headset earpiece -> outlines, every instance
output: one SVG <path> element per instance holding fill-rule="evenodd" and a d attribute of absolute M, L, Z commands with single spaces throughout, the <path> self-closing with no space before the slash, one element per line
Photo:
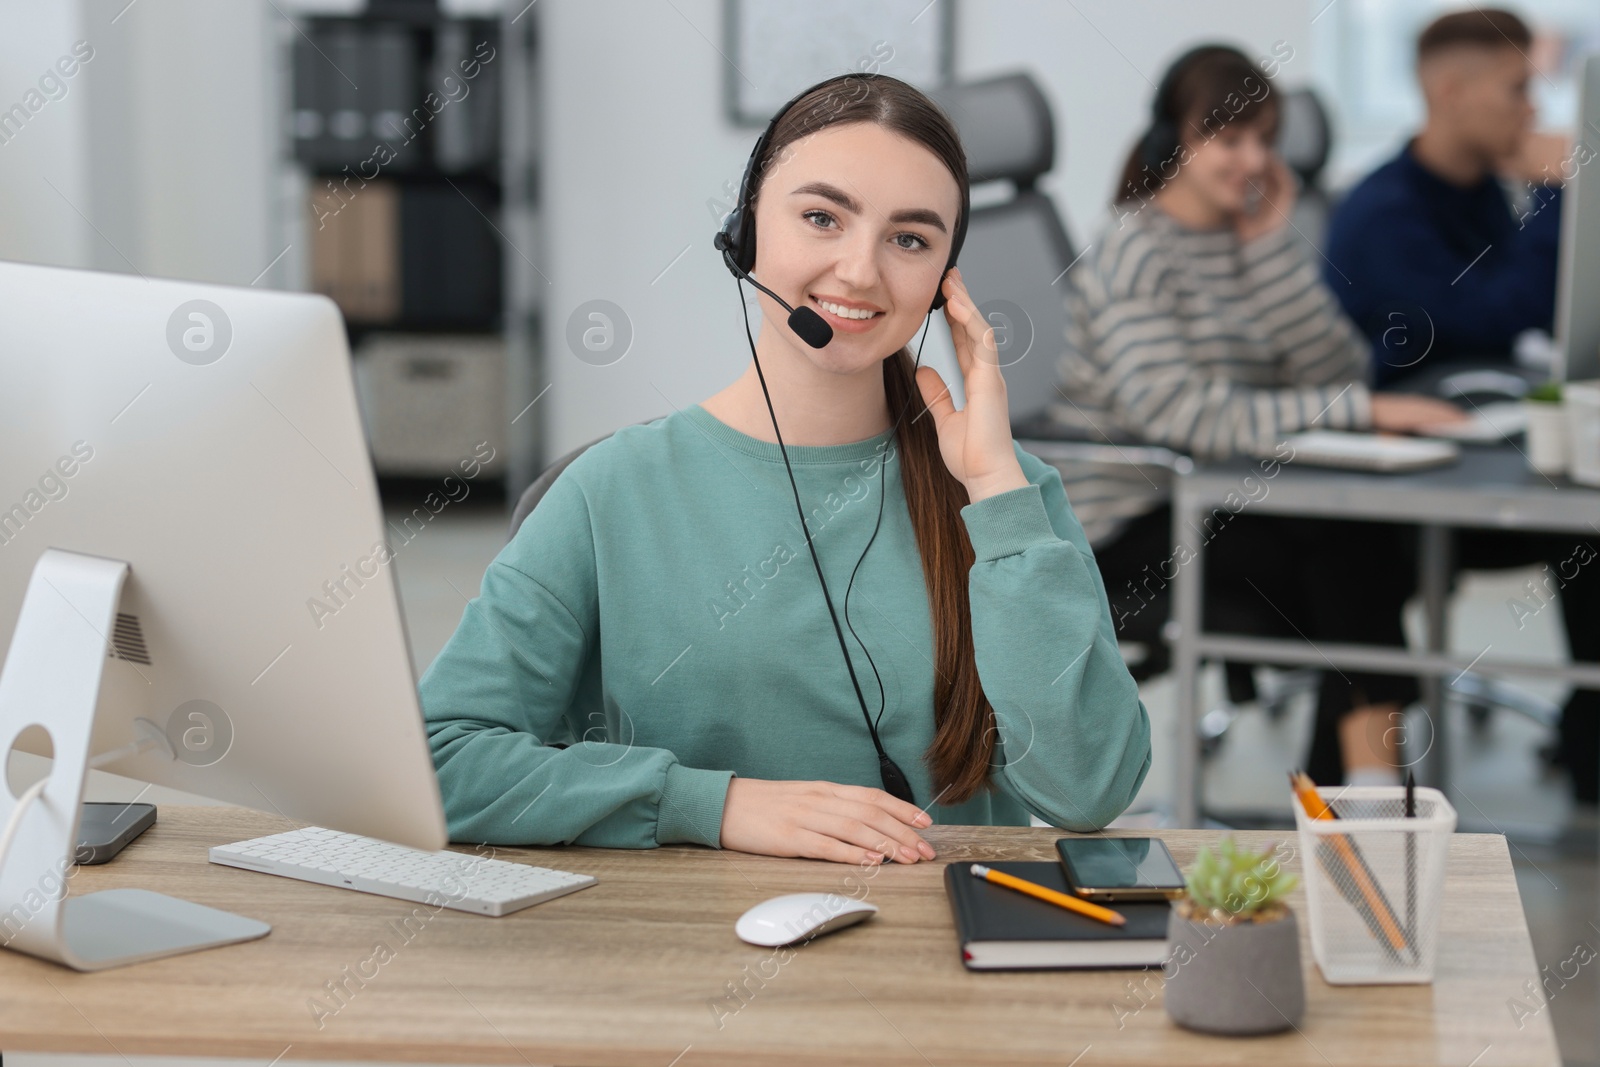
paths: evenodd
<path fill-rule="evenodd" d="M 967 233 L 970 210 L 970 189 L 964 187 L 960 215 L 947 264 L 941 273 L 934 298 L 930 309 L 930 313 L 939 311 L 947 302 L 943 289 L 944 281 L 955 267 Z"/>
<path fill-rule="evenodd" d="M 1189 49 L 1172 62 L 1157 87 L 1151 106 L 1151 121 L 1140 143 L 1139 152 L 1141 162 L 1154 174 L 1161 176 L 1161 169 L 1178 154 L 1181 147 L 1181 134 L 1175 96 L 1178 81 L 1197 60 L 1220 49 L 1218 45 L 1205 44 Z"/>
<path fill-rule="evenodd" d="M 1150 172 L 1159 175 L 1163 167 L 1176 156 L 1181 146 L 1176 124 L 1163 117 L 1152 122 L 1141 143 L 1141 160 Z"/>

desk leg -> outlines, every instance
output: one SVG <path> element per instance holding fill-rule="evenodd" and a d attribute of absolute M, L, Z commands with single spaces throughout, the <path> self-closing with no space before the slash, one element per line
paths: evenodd
<path fill-rule="evenodd" d="M 1203 585 L 1203 545 L 1195 544 L 1192 557 L 1178 568 L 1173 583 L 1173 618 L 1168 625 L 1167 637 L 1172 650 L 1177 682 L 1175 755 L 1176 759 L 1173 804 L 1174 820 L 1178 828 L 1197 828 L 1200 824 L 1200 739 L 1198 731 L 1198 710 L 1199 656 L 1195 646 L 1201 627 L 1201 601 Z M 1172 543 L 1174 547 L 1184 542 L 1184 534 L 1196 509 L 1180 488 L 1174 491 Z"/>
<path fill-rule="evenodd" d="M 1450 527 L 1426 523 L 1420 528 L 1419 551 L 1419 569 L 1425 621 L 1426 651 L 1442 654 L 1447 644 L 1447 599 L 1451 567 Z M 1421 678 L 1423 702 L 1431 723 L 1425 778 L 1448 797 L 1450 773 L 1448 733 L 1446 715 L 1447 688 L 1441 675 L 1428 675 Z M 1406 752 L 1402 758 L 1409 764 L 1418 757 Z"/>

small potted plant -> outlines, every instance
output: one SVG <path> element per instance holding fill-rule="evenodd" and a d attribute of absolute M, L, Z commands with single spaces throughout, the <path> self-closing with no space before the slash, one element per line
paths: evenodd
<path fill-rule="evenodd" d="M 1523 397 L 1527 420 L 1526 441 L 1529 466 L 1540 473 L 1553 475 L 1566 473 L 1569 461 L 1567 414 L 1563 402 L 1561 382 L 1549 381 L 1533 388 Z"/>
<path fill-rule="evenodd" d="M 1164 964 L 1164 1005 L 1169 1018 L 1189 1029 L 1228 1035 L 1266 1034 L 1297 1026 L 1305 1010 L 1298 925 L 1284 898 L 1299 880 L 1280 865 L 1271 848 L 1259 853 L 1239 849 L 1230 836 L 1214 850 L 1202 845 L 1187 876 L 1187 895 L 1175 901 L 1169 923 L 1168 955 Z"/>

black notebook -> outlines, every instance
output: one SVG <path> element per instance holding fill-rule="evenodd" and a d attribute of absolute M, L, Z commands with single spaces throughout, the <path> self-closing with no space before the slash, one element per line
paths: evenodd
<path fill-rule="evenodd" d="M 964 965 L 969 969 L 1005 969 L 1135 967 L 1159 965 L 1166 957 L 1169 901 L 1108 904 L 1128 919 L 1123 927 L 1112 926 L 971 875 L 971 862 L 952 862 L 945 869 L 945 884 L 952 908 Z M 1071 895 L 1060 862 L 991 862 L 985 866 Z"/>

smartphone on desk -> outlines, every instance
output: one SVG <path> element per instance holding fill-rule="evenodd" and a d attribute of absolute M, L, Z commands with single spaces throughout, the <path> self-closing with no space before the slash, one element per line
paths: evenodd
<path fill-rule="evenodd" d="M 115 856 L 156 821 L 156 806 L 147 803 L 85 802 L 82 807 L 74 862 L 83 865 L 106 863 Z"/>
<path fill-rule="evenodd" d="M 1173 899 L 1184 894 L 1186 881 L 1162 840 L 1150 837 L 1091 837 L 1059 838 L 1055 844 L 1069 885 L 1076 894 L 1087 899 L 1101 901 L 1152 901 Z"/>

